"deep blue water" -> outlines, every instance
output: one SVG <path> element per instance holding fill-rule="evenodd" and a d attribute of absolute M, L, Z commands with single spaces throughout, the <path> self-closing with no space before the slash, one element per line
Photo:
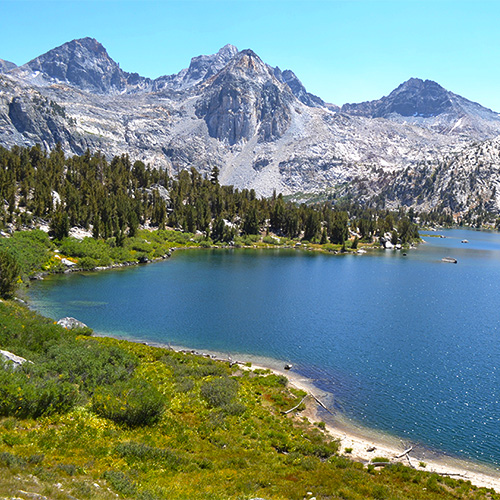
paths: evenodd
<path fill-rule="evenodd" d="M 296 369 L 314 379 L 319 388 L 334 394 L 334 407 L 357 422 L 457 456 L 500 466 L 500 234 L 461 230 L 442 230 L 446 238 L 425 238 L 427 243 L 407 252 L 384 251 L 352 256 L 321 255 L 291 250 L 257 250 L 177 251 L 169 261 L 117 271 L 59 276 L 36 283 L 30 288 L 29 299 L 36 308 L 49 317 L 74 316 L 99 332 L 222 352 L 254 354 L 293 362 Z M 458 265 L 441 262 L 442 256 L 458 258 Z"/>

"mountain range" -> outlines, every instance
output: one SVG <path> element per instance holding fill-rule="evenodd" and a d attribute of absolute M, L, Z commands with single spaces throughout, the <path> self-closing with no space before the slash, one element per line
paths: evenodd
<path fill-rule="evenodd" d="M 232 45 L 223 46 L 216 54 L 194 57 L 187 68 L 176 74 L 152 79 L 123 71 L 99 42 L 90 37 L 65 43 L 21 66 L 0 59 L 0 144 L 6 147 L 39 143 L 49 150 L 59 142 L 67 154 L 80 154 L 87 149 L 103 151 L 108 156 L 124 154 L 158 168 L 165 168 L 172 174 L 193 166 L 205 174 L 219 166 L 221 182 L 240 188 L 254 188 L 259 195 L 270 195 L 274 190 L 286 194 L 333 189 L 344 186 L 363 184 L 366 199 L 379 196 L 387 186 L 388 179 L 401 185 L 425 164 L 427 171 L 449 169 L 449 175 L 440 178 L 466 179 L 466 202 L 453 204 L 447 191 L 463 189 L 457 183 L 435 184 L 434 194 L 415 193 L 406 186 L 403 197 L 388 193 L 388 204 L 404 203 L 430 209 L 437 206 L 463 210 L 486 204 L 492 211 L 500 208 L 492 189 L 489 195 L 467 179 L 476 172 L 473 167 L 457 178 L 457 171 L 464 172 L 460 158 L 482 158 L 469 151 L 497 148 L 495 138 L 500 135 L 500 114 L 444 89 L 436 82 L 411 78 L 386 96 L 374 101 L 339 106 L 325 102 L 308 91 L 292 71 L 269 66 L 250 49 L 240 51 Z M 490 155 L 491 171 L 498 167 L 498 157 Z"/>

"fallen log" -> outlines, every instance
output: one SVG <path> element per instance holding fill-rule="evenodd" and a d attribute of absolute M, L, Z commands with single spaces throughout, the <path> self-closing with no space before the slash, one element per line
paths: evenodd
<path fill-rule="evenodd" d="M 318 399 L 315 395 L 311 393 L 311 395 L 319 405 L 333 416 L 334 416 L 334 413 L 326 407 L 322 401 Z"/>
<path fill-rule="evenodd" d="M 409 453 L 413 450 L 413 447 L 411 447 L 409 448 L 399 455 L 398 455 L 393 458 L 401 458 L 408 454 Z"/>
<path fill-rule="evenodd" d="M 410 467 L 415 469 L 416 468 L 412 463 L 410 459 L 410 457 L 408 453 L 406 455 L 407 461 L 408 459 L 409 465 Z"/>
<path fill-rule="evenodd" d="M 309 395 L 310 394 L 306 394 L 298 404 L 292 408 L 286 411 L 282 411 L 281 413 L 286 415 L 287 414 L 291 413 L 291 412 L 300 407 L 300 406 L 303 402 Z"/>

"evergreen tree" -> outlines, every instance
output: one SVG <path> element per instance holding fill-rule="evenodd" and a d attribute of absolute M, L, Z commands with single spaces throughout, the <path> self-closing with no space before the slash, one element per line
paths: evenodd
<path fill-rule="evenodd" d="M 11 298 L 14 294 L 19 276 L 20 270 L 19 266 L 15 258 L 10 254 L 4 251 L 0 251 L 0 297 L 4 299 Z"/>
<path fill-rule="evenodd" d="M 349 234 L 348 229 L 348 216 L 346 212 L 342 211 L 334 211 L 332 215 L 331 228 L 330 226 L 329 231 L 330 241 L 335 244 L 343 244 L 347 239 Z"/>

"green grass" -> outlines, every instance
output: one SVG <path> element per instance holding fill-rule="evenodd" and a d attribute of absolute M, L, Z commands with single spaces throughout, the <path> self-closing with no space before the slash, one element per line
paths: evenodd
<path fill-rule="evenodd" d="M 378 472 L 338 455 L 338 443 L 328 437 L 322 429 L 304 419 L 282 414 L 282 410 L 296 406 L 305 393 L 289 388 L 285 378 L 263 370 L 253 371 L 203 357 L 107 338 L 94 338 L 64 329 L 13 302 L 1 302 L 0 307 L 0 347 L 35 362 L 16 372 L 0 367 L 0 374 L 15 396 L 29 392 L 44 381 L 50 380 L 54 391 L 70 391 L 69 404 L 41 406 L 40 412 L 19 412 L 16 405 L 7 406 L 0 418 L 0 497 L 27 497 L 21 491 L 57 499 L 108 499 L 119 498 L 144 499 L 247 499 L 259 497 L 271 500 L 303 499 L 309 491 L 318 499 L 500 499 L 498 494 L 465 483 L 395 464 Z"/>

